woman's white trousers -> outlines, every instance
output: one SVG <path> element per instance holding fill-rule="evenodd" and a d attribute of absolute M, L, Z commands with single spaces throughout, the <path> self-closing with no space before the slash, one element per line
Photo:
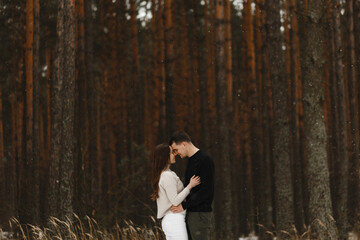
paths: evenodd
<path fill-rule="evenodd" d="M 188 238 L 185 220 L 185 215 L 180 213 L 168 213 L 163 217 L 162 222 L 162 228 L 165 234 L 167 240 L 188 240 Z"/>

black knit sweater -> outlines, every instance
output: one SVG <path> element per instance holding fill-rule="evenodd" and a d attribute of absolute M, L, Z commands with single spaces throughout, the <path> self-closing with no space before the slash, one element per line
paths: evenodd
<path fill-rule="evenodd" d="M 194 155 L 189 158 L 185 174 L 185 186 L 187 186 L 190 180 L 193 175 L 200 176 L 201 184 L 193 188 L 190 193 L 186 199 L 182 204 L 183 208 L 190 212 L 208 212 L 212 211 L 212 203 L 214 196 L 214 163 L 211 157 L 201 150 L 198 150 Z"/>

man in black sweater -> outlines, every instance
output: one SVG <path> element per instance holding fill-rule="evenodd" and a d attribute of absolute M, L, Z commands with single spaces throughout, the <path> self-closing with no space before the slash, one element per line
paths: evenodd
<path fill-rule="evenodd" d="M 193 188 L 184 202 L 177 206 L 172 206 L 172 212 L 177 213 L 187 209 L 186 219 L 189 232 L 191 236 L 190 239 L 195 240 L 206 240 L 210 239 L 210 235 L 212 224 L 212 203 L 214 196 L 214 163 L 211 157 L 204 152 L 193 145 L 188 134 L 181 131 L 179 131 L 174 133 L 169 142 L 170 145 L 174 154 L 184 158 L 189 157 L 185 174 L 185 186 L 188 184 L 192 176 L 200 176 L 201 184 Z"/>

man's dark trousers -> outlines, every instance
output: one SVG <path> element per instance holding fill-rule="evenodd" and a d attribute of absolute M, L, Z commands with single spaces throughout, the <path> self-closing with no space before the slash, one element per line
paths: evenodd
<path fill-rule="evenodd" d="M 190 236 L 189 235 L 189 239 L 194 240 L 210 240 L 211 231 L 213 218 L 212 212 L 187 212 L 186 218 L 188 231 Z"/>

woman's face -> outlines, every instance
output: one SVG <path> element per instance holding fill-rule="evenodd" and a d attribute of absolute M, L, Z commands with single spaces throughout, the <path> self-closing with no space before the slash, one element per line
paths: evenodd
<path fill-rule="evenodd" d="M 170 149 L 170 164 L 174 164 L 176 162 L 174 153 L 173 152 L 171 147 L 169 147 Z"/>

